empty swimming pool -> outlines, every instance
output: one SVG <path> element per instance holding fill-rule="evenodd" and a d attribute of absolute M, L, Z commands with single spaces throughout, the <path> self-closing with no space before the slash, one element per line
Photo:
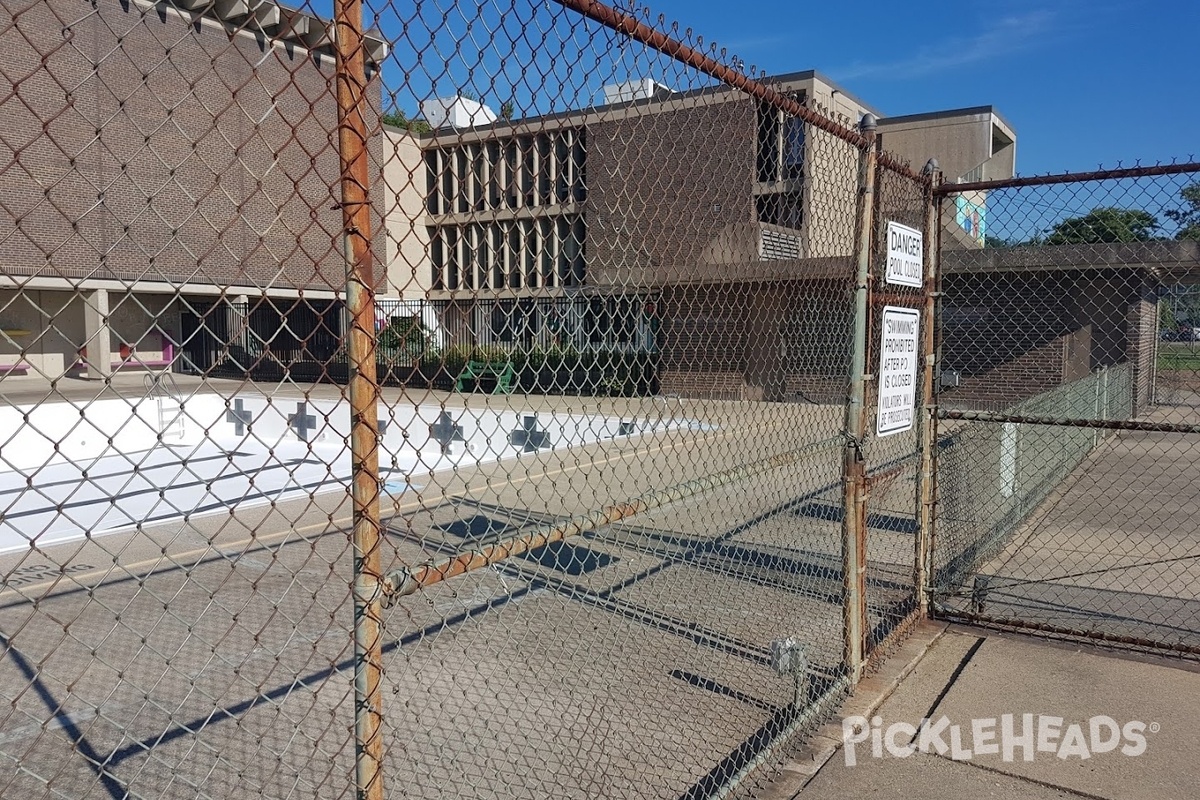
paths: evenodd
<path fill-rule="evenodd" d="M 128 528 L 348 489 L 350 472 L 348 404 L 344 402 L 246 394 L 230 397 L 200 394 L 181 399 L 164 397 L 104 400 L 81 404 L 67 402 L 0 408 L 0 552 L 94 536 Z M 522 456 L 687 425 L 686 421 L 663 418 L 620 418 L 595 414 L 457 408 L 404 404 L 379 406 L 382 434 L 380 459 L 385 492 L 402 493 L 432 471 Z"/>

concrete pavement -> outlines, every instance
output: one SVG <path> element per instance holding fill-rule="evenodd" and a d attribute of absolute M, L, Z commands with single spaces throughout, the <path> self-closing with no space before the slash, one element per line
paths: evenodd
<path fill-rule="evenodd" d="M 1188 800 L 1197 796 L 1200 744 L 1194 725 L 1200 714 L 1200 667 L 1189 662 L 1130 655 L 957 626 L 946 628 L 930 623 L 920 627 L 903 652 L 885 664 L 885 675 L 865 682 L 841 711 L 842 720 L 858 715 L 879 723 L 882 756 L 876 757 L 870 736 L 854 747 L 853 759 L 848 759 L 840 720 L 827 725 L 785 771 L 770 797 L 819 800 L 823 798 L 910 797 L 926 800 L 973 798 L 1085 798 L 1109 800 Z M 889 754 L 884 742 L 889 725 L 907 723 L 915 728 L 927 717 L 936 727 L 944 716 L 949 724 L 940 731 L 930 727 L 929 746 L 905 758 Z M 1032 733 L 1033 752 L 1027 755 L 1016 739 L 1022 735 L 1025 714 L 1033 714 L 1034 728 L 1046 727 L 1044 747 L 1039 729 Z M 1012 759 L 1004 758 L 1003 715 L 1013 715 Z M 1106 751 L 1113 737 L 1105 717 L 1122 728 L 1116 748 Z M 912 739 L 907 729 L 898 729 L 894 741 L 897 751 Z M 975 735 L 972 724 L 997 732 L 994 742 Z M 959 726 L 960 754 L 956 761 L 953 753 L 953 726 Z M 934 739 L 944 740 L 947 752 L 938 754 Z M 1079 725 L 1080 739 L 1073 734 L 1071 725 Z M 986 753 L 994 743 L 1001 752 Z"/>
<path fill-rule="evenodd" d="M 705 797 L 748 763 L 788 715 L 796 686 L 770 666 L 770 643 L 786 636 L 802 641 L 815 674 L 832 675 L 840 663 L 840 407 L 647 398 L 450 395 L 388 388 L 383 397 L 391 404 L 442 403 L 458 417 L 498 408 L 644 418 L 686 418 L 703 424 L 442 469 L 427 465 L 410 490 L 386 498 L 385 568 L 438 561 L 473 546 L 739 465 L 752 465 L 800 449 L 806 455 L 539 552 L 456 578 L 400 600 L 385 613 L 383 682 L 388 783 L 411 797 Z M 83 540 L 3 554 L 0 572 L 8 577 L 0 597 L 0 693 L 9 708 L 0 719 L 0 797 L 344 797 L 353 759 L 349 514 L 345 485 L 332 480 L 327 492 L 150 524 Z M 870 626 L 882 632 L 910 606 L 914 490 L 910 470 L 875 493 L 882 513 L 871 516 Z M 83 382 L 0 391 L 8 403 L 147 397 L 139 375 L 103 386 Z M 342 387 L 184 381 L 178 393 L 261 394 L 290 409 L 295 398 L 336 399 Z M 428 426 L 411 425 L 413 436 L 426 437 Z M 892 453 L 910 445 L 893 436 Z"/>

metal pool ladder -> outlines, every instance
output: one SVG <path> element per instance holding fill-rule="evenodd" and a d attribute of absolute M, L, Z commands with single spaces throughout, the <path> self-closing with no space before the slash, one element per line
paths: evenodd
<path fill-rule="evenodd" d="M 162 441 L 183 439 L 185 432 L 185 419 L 182 408 L 184 396 L 170 371 L 145 373 L 144 380 L 147 396 L 155 399 L 158 415 L 158 431 Z"/>

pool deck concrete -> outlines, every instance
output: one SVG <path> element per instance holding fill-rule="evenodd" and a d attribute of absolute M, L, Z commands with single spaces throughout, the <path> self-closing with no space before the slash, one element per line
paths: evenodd
<path fill-rule="evenodd" d="M 841 493 L 840 407 L 657 399 L 458 395 L 386 389 L 385 403 L 444 403 L 448 408 L 583 411 L 614 416 L 672 414 L 708 423 L 706 430 L 670 430 L 446 470 L 413 479 L 422 488 L 386 499 L 385 568 L 437 561 L 489 538 L 508 536 L 724 470 L 807 448 L 805 457 L 573 539 L 563 547 L 456 578 L 401 600 L 386 613 L 384 697 L 389 782 L 412 797 L 574 797 L 707 794 L 741 767 L 794 698 L 792 682 L 769 667 L 770 642 L 783 636 L 800 639 L 817 674 L 831 675 L 840 666 L 840 519 L 831 513 Z M 344 797 L 351 768 L 350 504 L 344 491 L 210 514 L 0 557 L 7 585 L 0 597 L 0 630 L 7 643 L 0 673 L 5 709 L 0 720 L 0 797 Z M 872 530 L 870 592 L 872 628 L 883 631 L 911 595 L 912 524 Z M 108 388 L 82 382 L 5 392 L 9 403 L 145 396 L 141 379 L 123 378 Z M 254 391 L 337 400 L 342 388 L 210 381 L 200 388 L 230 396 Z M 907 473 L 877 495 L 890 520 L 912 518 L 913 486 Z M 181 393 L 198 388 L 184 377 Z"/>
<path fill-rule="evenodd" d="M 404 600 L 386 614 L 384 683 L 389 785 L 412 797 L 701 797 L 741 763 L 751 741 L 788 701 L 793 687 L 765 665 L 769 642 L 783 634 L 800 638 L 818 670 L 829 670 L 839 659 L 839 521 L 819 510 L 838 502 L 841 451 L 835 446 L 800 462 L 615 525 L 549 558 L 524 559 L 450 581 Z M 348 501 L 335 493 L 105 536 L 0 558 L 7 585 L 0 597 L 0 685 L 7 708 L 0 715 L 0 796 L 27 797 L 344 797 L 351 763 Z M 824 727 L 759 795 L 766 800 L 850 797 L 1192 799 L 1200 744 L 1191 727 L 1200 712 L 1200 673 L 1186 663 L 926 622 L 861 684 L 839 713 L 913 724 L 943 715 L 959 726 L 1008 714 L 1064 718 L 1061 729 L 1098 715 L 1155 725 L 1142 756 L 1095 752 L 1088 760 L 1039 752 L 1031 762 L 986 755 L 960 760 L 937 754 L 876 758 L 861 744 L 855 766 L 846 765 L 839 720 Z M 388 501 L 387 565 L 437 560 L 483 537 L 509 534 L 725 468 L 816 443 L 838 426 L 839 407 L 682 401 L 679 413 L 714 424 L 710 431 L 671 432 L 428 475 L 427 488 Z M 653 399 L 457 395 L 384 389 L 385 402 L 640 413 L 657 408 Z M 871 529 L 873 623 L 883 623 L 891 599 L 901 600 L 912 538 L 903 529 Z M 81 381 L 0 391 L 10 403 L 134 395 L 144 390 L 140 376 L 123 376 L 108 388 Z M 873 498 L 874 507 L 901 516 L 913 490 L 903 478 Z M 179 388 L 234 394 L 258 389 L 239 380 L 198 383 L 180 375 Z M 282 396 L 341 397 L 341 386 L 267 387 Z"/>

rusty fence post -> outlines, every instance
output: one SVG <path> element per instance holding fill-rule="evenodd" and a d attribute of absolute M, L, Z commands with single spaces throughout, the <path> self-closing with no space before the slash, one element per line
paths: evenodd
<path fill-rule="evenodd" d="M 940 228 L 942 196 L 937 191 L 943 177 L 936 159 L 930 159 L 923 171 L 931 180 L 925 194 L 926 212 L 924 226 L 925 258 L 923 349 L 923 393 L 921 421 L 919 436 L 920 466 L 918 496 L 919 523 L 914 548 L 914 586 L 920 618 L 928 617 L 930 562 L 936 515 L 937 400 L 936 385 L 938 367 L 936 343 L 938 300 L 940 293 Z"/>
<path fill-rule="evenodd" d="M 344 251 L 347 269 L 346 298 L 349 323 L 347 344 L 351 414 L 352 501 L 353 521 L 354 687 L 355 789 L 358 800 L 383 800 L 382 727 L 382 578 L 378 422 L 374 280 L 371 244 L 368 149 L 366 53 L 362 17 L 362 0 L 335 0 L 336 86 Z"/>
<path fill-rule="evenodd" d="M 867 622 L 866 595 L 866 468 L 863 451 L 866 428 L 865 393 L 871 271 L 875 203 L 874 199 L 877 162 L 875 115 L 866 114 L 859 125 L 866 142 L 860 153 L 858 184 L 857 215 L 858 228 L 855 241 L 856 275 L 854 287 L 854 322 L 848 393 L 844 424 L 845 447 L 843 461 L 844 500 L 842 534 L 844 663 L 852 686 L 860 680 L 864 663 Z"/>

